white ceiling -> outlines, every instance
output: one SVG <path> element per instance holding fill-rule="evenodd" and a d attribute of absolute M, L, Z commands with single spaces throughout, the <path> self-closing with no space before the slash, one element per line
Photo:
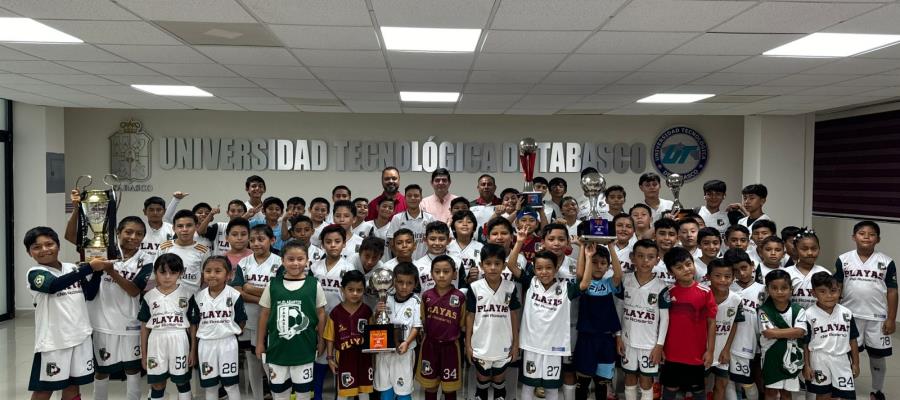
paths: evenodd
<path fill-rule="evenodd" d="M 3 44 L 0 48 L 0 96 L 34 104 L 77 107 L 383 113 L 535 114 L 794 114 L 889 101 L 900 96 L 900 45 L 847 59 L 797 59 L 760 57 L 762 52 L 814 32 L 900 34 L 900 3 L 886 0 L 832 1 L 573 0 L 0 0 L 0 16 L 28 16 L 84 40 L 86 44 Z M 381 25 L 484 29 L 477 52 L 434 54 L 385 51 L 377 27 Z M 217 24 L 257 24 L 282 47 L 193 45 L 161 27 L 171 22 L 211 23 L 201 30 L 238 26 Z M 215 94 L 213 98 L 160 97 L 136 91 L 129 84 L 191 84 Z M 637 105 L 634 100 L 661 91 L 715 93 L 710 102 L 681 105 Z M 462 91 L 458 105 L 400 103 L 397 91 Z"/>

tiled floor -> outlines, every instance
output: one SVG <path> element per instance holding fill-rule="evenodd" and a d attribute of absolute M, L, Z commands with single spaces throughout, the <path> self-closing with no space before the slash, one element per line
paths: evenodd
<path fill-rule="evenodd" d="M 33 314 L 29 312 L 19 312 L 18 317 L 11 321 L 0 323 L 0 366 L 0 399 L 25 399 L 29 398 L 27 387 L 33 355 L 34 327 Z M 888 358 L 888 371 L 885 386 L 887 399 L 900 400 L 900 355 Z M 869 399 L 868 393 L 871 383 L 867 355 L 861 355 L 861 374 L 857 381 L 857 387 L 858 399 Z M 124 399 L 124 382 L 111 382 L 110 387 L 110 400 Z M 92 388 L 88 386 L 82 388 L 82 396 L 84 400 L 92 399 Z M 168 392 L 171 398 L 175 398 L 173 387 Z M 199 399 L 203 396 L 194 396 Z M 895 338 L 900 335 L 895 334 Z"/>

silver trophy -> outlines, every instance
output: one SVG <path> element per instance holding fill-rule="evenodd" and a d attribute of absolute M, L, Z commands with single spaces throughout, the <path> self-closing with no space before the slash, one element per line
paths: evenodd
<path fill-rule="evenodd" d="M 366 353 L 389 352 L 395 351 L 397 341 L 406 339 L 402 337 L 402 326 L 391 324 L 391 320 L 386 310 L 376 314 L 375 323 L 367 325 L 364 332 L 364 340 L 362 352 Z M 379 268 L 374 270 L 369 278 L 369 287 L 373 289 L 378 293 L 379 301 L 386 304 L 388 293 L 393 288 L 393 273 L 390 269 L 384 268 Z"/>
<path fill-rule="evenodd" d="M 673 173 L 666 176 L 666 185 L 672 192 L 674 199 L 674 203 L 672 207 L 671 214 L 673 215 L 673 219 L 683 208 L 683 206 L 680 201 L 679 196 L 681 187 L 684 185 L 684 177 L 677 173 Z"/>
<path fill-rule="evenodd" d="M 601 218 L 598 203 L 599 196 L 606 190 L 606 182 L 604 176 L 597 172 L 590 172 L 583 175 L 581 179 L 581 183 L 582 189 L 589 202 L 589 215 L 587 220 L 580 224 L 578 229 L 581 239 L 592 242 L 599 243 L 607 243 L 615 240 L 615 234 L 610 225 L 610 221 Z"/>
<path fill-rule="evenodd" d="M 520 195 L 524 197 L 526 206 L 534 209 L 543 208 L 543 201 L 542 199 L 543 193 L 534 190 L 533 182 L 536 159 L 537 145 L 534 138 L 526 137 L 519 142 L 518 146 L 519 160 L 523 173 L 525 182 L 523 191 Z"/>
<path fill-rule="evenodd" d="M 378 295 L 379 302 L 386 302 L 387 296 L 388 293 L 393 286 L 393 275 L 392 271 L 386 268 L 377 268 L 372 274 L 369 279 L 369 286 L 375 290 Z M 376 314 L 375 324 L 390 324 L 390 318 L 386 311 Z"/>

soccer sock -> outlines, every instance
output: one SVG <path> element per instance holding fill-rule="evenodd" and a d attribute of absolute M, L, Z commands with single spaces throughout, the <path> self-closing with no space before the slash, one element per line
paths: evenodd
<path fill-rule="evenodd" d="M 627 384 L 624 388 L 625 400 L 637 400 L 638 385 L 632 386 L 627 386 Z"/>
<path fill-rule="evenodd" d="M 870 357 L 870 369 L 872 377 L 872 388 L 874 392 L 879 392 L 883 390 L 884 383 L 886 371 L 886 363 L 885 358 L 881 357 Z"/>
<path fill-rule="evenodd" d="M 576 400 L 585 400 L 587 399 L 590 386 L 591 378 L 583 376 L 578 376 L 576 386 L 576 394 L 575 396 Z M 602 398 L 598 398 L 597 400 L 602 400 Z"/>
<path fill-rule="evenodd" d="M 325 379 L 328 372 L 328 365 L 324 364 L 314 363 L 314 370 L 313 374 L 314 380 L 313 384 L 314 390 L 314 400 L 322 400 L 322 395 L 324 384 Z"/>
<path fill-rule="evenodd" d="M 545 388 L 545 395 L 544 399 L 547 400 L 558 400 L 559 398 L 559 389 L 549 389 Z M 569 386 L 573 386 L 575 385 L 571 385 Z"/>
<path fill-rule="evenodd" d="M 165 388 L 161 389 L 159 389 L 151 388 L 150 397 L 152 399 L 163 399 L 165 395 Z"/>
<path fill-rule="evenodd" d="M 218 400 L 218 387 L 206 387 L 208 388 L 204 388 L 205 396 L 205 400 Z"/>
<path fill-rule="evenodd" d="M 534 400 L 535 396 L 534 394 L 534 390 L 535 388 L 526 384 L 522 384 L 522 392 L 521 396 L 522 396 L 521 400 Z"/>
<path fill-rule="evenodd" d="M 437 393 L 436 391 L 430 392 L 432 391 L 425 391 L 425 400 L 437 400 Z"/>
<path fill-rule="evenodd" d="M 576 399 L 575 395 L 576 389 L 575 385 L 571 385 L 565 384 L 563 386 L 563 395 L 565 399 L 566 400 L 574 400 Z"/>
<path fill-rule="evenodd" d="M 95 379 L 93 383 L 94 389 L 94 400 L 108 400 L 108 388 L 109 378 L 103 379 Z"/>
<path fill-rule="evenodd" d="M 733 381 L 729 381 L 726 387 L 725 394 L 725 400 L 738 400 L 738 398 L 737 389 L 735 383 Z"/>
<path fill-rule="evenodd" d="M 192 398 L 191 388 L 190 381 L 186 383 L 181 385 L 176 385 L 178 392 L 178 400 L 191 400 Z"/>
<path fill-rule="evenodd" d="M 640 400 L 653 400 L 653 398 L 654 392 L 652 388 L 648 389 L 646 389 L 640 388 L 641 396 Z"/>
<path fill-rule="evenodd" d="M 506 400 L 506 389 L 505 382 L 500 383 L 494 382 L 492 383 L 493 391 L 493 400 Z"/>
<path fill-rule="evenodd" d="M 300 392 L 295 393 L 295 397 L 294 395 L 295 400 L 309 400 L 311 399 L 311 395 L 309 391 L 308 391 L 300 393 Z"/>
<path fill-rule="evenodd" d="M 593 380 L 595 388 L 595 400 L 605 400 L 607 396 L 607 386 L 612 383 L 607 379 L 595 376 Z"/>
<path fill-rule="evenodd" d="M 490 381 L 484 381 L 478 380 L 476 386 L 475 396 L 475 400 L 489 400 L 488 395 L 488 389 L 490 385 Z M 382 396 L 382 400 L 391 400 L 390 398 L 386 399 Z"/>
<path fill-rule="evenodd" d="M 138 373 L 126 375 L 126 400 L 140 400 L 141 394 L 141 375 L 142 374 Z"/>
<path fill-rule="evenodd" d="M 241 398 L 240 389 L 238 384 L 232 384 L 234 385 L 227 386 L 224 388 L 229 400 L 240 400 Z"/>
<path fill-rule="evenodd" d="M 291 393 L 291 389 L 290 388 L 282 392 L 272 392 L 272 396 L 273 400 L 290 400 Z"/>
<path fill-rule="evenodd" d="M 671 390 L 667 387 L 663 387 L 662 392 L 662 400 L 674 400 L 676 399 L 678 394 L 678 390 Z M 699 399 L 697 400 L 701 400 L 703 399 Z"/>
<path fill-rule="evenodd" d="M 245 351 L 247 378 L 250 384 L 251 390 L 251 398 L 254 400 L 263 400 L 264 393 L 263 392 L 263 376 L 264 371 L 261 362 L 252 351 Z"/>
<path fill-rule="evenodd" d="M 744 395 L 747 400 L 759 400 L 759 394 L 757 386 L 754 384 L 749 384 L 745 385 L 742 385 L 742 390 L 743 388 Z"/>
<path fill-rule="evenodd" d="M 505 376 L 504 382 L 506 387 L 510 388 L 510 393 L 506 396 L 506 400 L 513 400 L 517 398 L 518 379 L 519 373 L 518 368 L 509 367 L 506 371 Z"/>
<path fill-rule="evenodd" d="M 456 392 L 443 392 L 444 398 L 444 400 L 456 400 Z"/>
<path fill-rule="evenodd" d="M 358 399 L 359 400 L 369 400 L 370 398 L 370 394 L 368 393 L 359 393 L 357 397 Z M 372 399 L 375 400 L 379 400 L 377 399 Z"/>

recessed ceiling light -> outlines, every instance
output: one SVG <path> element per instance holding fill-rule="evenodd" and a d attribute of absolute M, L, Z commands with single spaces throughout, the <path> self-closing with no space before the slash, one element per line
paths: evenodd
<path fill-rule="evenodd" d="M 132 87 L 139 90 L 156 95 L 169 96 L 182 96 L 205 97 L 214 97 L 211 93 L 205 91 L 194 86 L 176 85 L 143 85 L 133 84 Z"/>
<path fill-rule="evenodd" d="M 0 18 L 0 41 L 7 42 L 30 42 L 53 43 L 83 43 L 82 40 L 41 23 L 29 18 Z"/>
<path fill-rule="evenodd" d="M 673 93 L 659 93 L 637 100 L 637 103 L 691 103 L 715 96 L 714 94 L 695 94 Z"/>
<path fill-rule="evenodd" d="M 900 35 L 859 34 L 839 33 L 814 33 L 804 37 L 762 53 L 767 56 L 798 57 L 847 57 L 883 48 L 900 42 Z"/>
<path fill-rule="evenodd" d="M 460 94 L 459 92 L 423 92 L 401 91 L 400 94 L 401 101 L 408 102 L 457 102 Z"/>
<path fill-rule="evenodd" d="M 406 51 L 441 52 L 474 52 L 481 33 L 480 29 L 423 28 L 402 27 L 380 27 L 387 50 Z"/>

